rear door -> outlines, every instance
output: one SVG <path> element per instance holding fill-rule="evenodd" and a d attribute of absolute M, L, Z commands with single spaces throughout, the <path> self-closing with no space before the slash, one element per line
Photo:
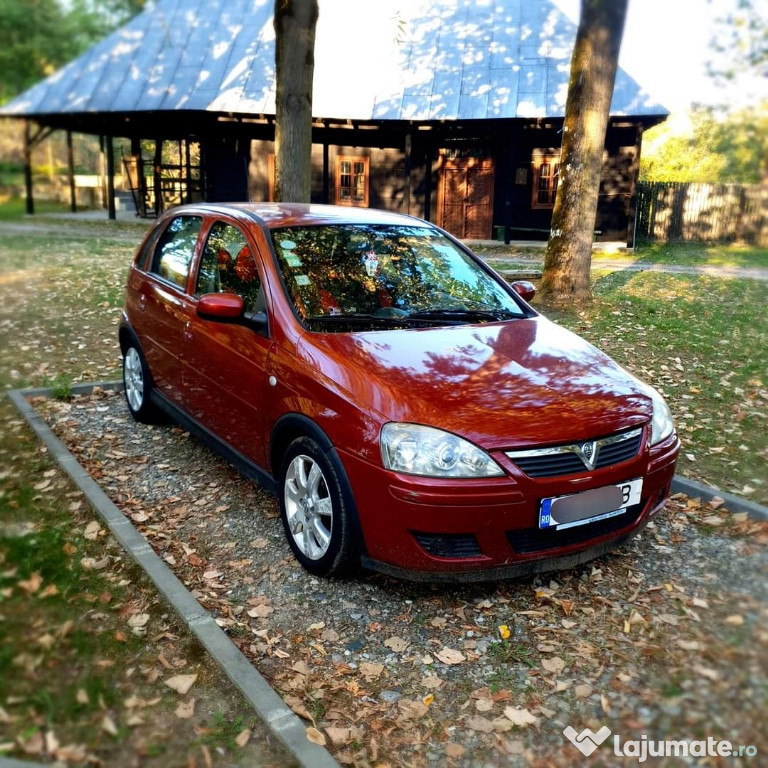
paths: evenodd
<path fill-rule="evenodd" d="M 197 215 L 180 215 L 170 219 L 147 259 L 144 271 L 136 271 L 131 278 L 137 282 L 131 286 L 136 305 L 131 313 L 132 322 L 148 364 L 156 388 L 178 405 L 183 405 L 180 359 L 183 329 L 191 310 L 191 298 L 187 292 L 191 267 L 197 248 L 204 217 Z"/>
<path fill-rule="evenodd" d="M 183 360 L 183 385 L 186 397 L 185 408 L 190 415 L 220 438 L 259 466 L 266 466 L 262 439 L 263 403 L 266 386 L 266 370 L 270 339 L 266 328 L 261 332 L 240 323 L 227 323 L 201 318 L 192 311 L 184 327 L 182 352 Z M 242 296 L 246 313 L 266 311 L 265 290 L 259 255 L 255 243 L 235 221 L 218 218 L 206 228 L 200 261 L 194 285 L 194 302 L 207 293 L 230 292 Z"/>

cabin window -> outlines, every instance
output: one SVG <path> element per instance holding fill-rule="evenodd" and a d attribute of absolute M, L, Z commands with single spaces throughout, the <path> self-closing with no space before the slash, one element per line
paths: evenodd
<path fill-rule="evenodd" d="M 361 157 L 337 156 L 336 161 L 335 186 L 335 200 L 338 205 L 343 205 L 365 207 L 369 207 L 369 158 Z"/>
<path fill-rule="evenodd" d="M 548 155 L 533 158 L 532 208 L 553 208 L 558 184 L 560 164 L 560 155 Z"/>

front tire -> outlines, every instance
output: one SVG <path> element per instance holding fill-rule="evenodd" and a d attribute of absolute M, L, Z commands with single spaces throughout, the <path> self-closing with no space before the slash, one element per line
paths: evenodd
<path fill-rule="evenodd" d="M 352 513 L 347 502 L 352 496 L 342 469 L 335 466 L 337 460 L 325 453 L 317 442 L 306 436 L 292 442 L 283 459 L 280 477 L 280 501 L 281 517 L 288 542 L 296 558 L 307 571 L 318 576 L 336 576 L 348 573 L 360 562 L 353 528 Z"/>
<path fill-rule="evenodd" d="M 151 377 L 145 360 L 138 346 L 134 341 L 130 341 L 123 352 L 123 374 L 124 394 L 129 411 L 135 420 L 144 423 L 157 423 L 160 419 L 160 412 L 150 399 L 151 386 Z"/>

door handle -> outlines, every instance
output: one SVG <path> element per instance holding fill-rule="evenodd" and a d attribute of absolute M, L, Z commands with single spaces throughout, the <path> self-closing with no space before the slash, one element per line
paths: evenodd
<path fill-rule="evenodd" d="M 184 336 L 185 340 L 190 341 L 194 341 L 194 333 L 190 330 L 191 326 L 191 323 L 187 322 L 184 329 Z"/>
<path fill-rule="evenodd" d="M 139 309 L 143 311 L 146 309 L 146 296 L 144 293 L 140 293 L 138 299 Z"/>

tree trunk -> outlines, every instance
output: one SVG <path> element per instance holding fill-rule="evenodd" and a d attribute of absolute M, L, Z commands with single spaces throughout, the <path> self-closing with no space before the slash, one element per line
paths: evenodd
<path fill-rule="evenodd" d="M 541 296 L 551 304 L 562 305 L 585 303 L 591 299 L 590 280 L 590 264 L 606 133 L 628 0 L 581 0 L 581 16 L 573 52 L 563 131 L 559 180 L 545 258 Z"/>
<path fill-rule="evenodd" d="M 318 16 L 318 0 L 275 0 L 274 24 L 276 35 L 275 51 L 276 69 L 275 183 L 274 187 L 275 201 L 310 203 L 311 180 L 310 173 L 311 149 L 312 99 L 315 30 Z"/>

